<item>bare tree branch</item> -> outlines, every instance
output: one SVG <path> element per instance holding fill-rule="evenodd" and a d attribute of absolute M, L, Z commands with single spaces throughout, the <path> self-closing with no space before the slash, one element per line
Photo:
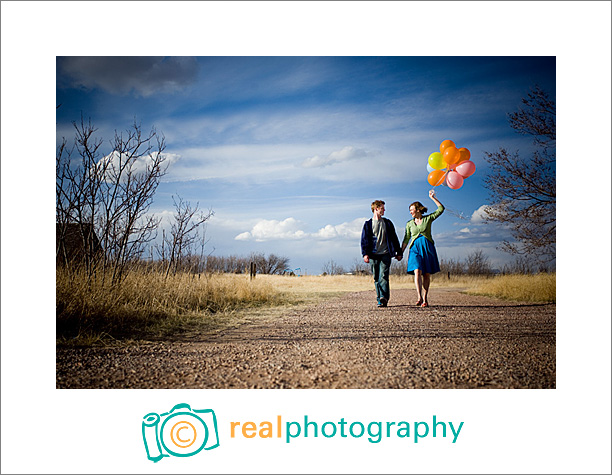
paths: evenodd
<path fill-rule="evenodd" d="M 510 126 L 520 134 L 533 136 L 536 149 L 530 156 L 522 156 L 517 152 L 511 153 L 503 147 L 496 152 L 485 152 L 485 159 L 490 165 L 490 170 L 484 181 L 493 205 L 485 207 L 485 219 L 490 222 L 495 222 L 507 225 L 511 232 L 514 242 L 504 241 L 499 248 L 514 255 L 525 255 L 542 262 L 552 262 L 556 256 L 556 202 L 555 103 L 537 85 L 523 102 L 524 108 L 515 113 L 509 114 Z"/>
<path fill-rule="evenodd" d="M 175 209 L 174 222 L 172 223 L 169 236 L 164 238 L 168 248 L 169 258 L 165 273 L 167 278 L 172 268 L 174 273 L 178 271 L 184 263 L 183 261 L 187 256 L 195 254 L 195 245 L 198 241 L 199 237 L 199 229 L 214 213 L 209 209 L 207 213 L 199 209 L 199 202 L 193 208 L 190 203 L 185 201 L 178 195 L 176 199 L 173 195 L 173 201 Z"/>

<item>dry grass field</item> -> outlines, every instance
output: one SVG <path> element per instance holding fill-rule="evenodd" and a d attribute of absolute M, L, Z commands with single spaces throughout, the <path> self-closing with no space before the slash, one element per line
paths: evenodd
<path fill-rule="evenodd" d="M 221 274 L 203 275 L 179 274 L 165 278 L 159 273 L 143 271 L 132 271 L 119 286 L 112 286 L 98 278 L 88 280 L 84 274 L 57 269 L 56 289 L 57 342 L 61 345 L 92 345 L 117 340 L 127 341 L 145 339 L 161 340 L 183 332 L 213 332 L 245 322 L 275 317 L 290 307 L 313 305 L 327 299 L 348 293 L 373 290 L 372 277 L 368 275 L 312 276 L 299 276 L 259 275 L 252 280 L 245 274 Z M 470 294 L 530 302 L 555 302 L 556 274 L 482 277 L 436 275 L 432 281 L 432 288 L 451 288 Z M 399 276 L 391 275 L 391 289 L 414 289 L 413 277 L 406 275 Z"/>
<path fill-rule="evenodd" d="M 482 295 L 510 300 L 530 302 L 556 302 L 556 273 L 547 274 L 519 275 L 473 276 L 451 276 L 450 279 L 441 274 L 433 277 L 431 288 L 452 288 L 474 295 Z M 341 295 L 345 293 L 372 290 L 373 286 L 372 276 L 366 275 L 314 276 L 306 276 L 295 278 L 272 275 L 263 275 L 256 278 L 270 284 L 277 292 L 285 294 L 291 300 L 311 301 L 331 296 Z M 414 276 L 403 275 L 399 276 L 393 275 L 389 278 L 391 289 L 414 289 Z"/>

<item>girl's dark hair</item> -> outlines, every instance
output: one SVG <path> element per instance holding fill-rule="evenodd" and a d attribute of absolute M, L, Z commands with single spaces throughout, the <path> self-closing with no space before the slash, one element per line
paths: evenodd
<path fill-rule="evenodd" d="M 415 206 L 415 209 L 423 214 L 427 212 L 427 207 L 423 206 L 423 204 L 417 201 L 410 204 L 409 209 L 413 206 Z"/>

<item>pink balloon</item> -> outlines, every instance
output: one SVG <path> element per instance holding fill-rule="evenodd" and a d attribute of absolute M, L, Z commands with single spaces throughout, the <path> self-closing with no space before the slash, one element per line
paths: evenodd
<path fill-rule="evenodd" d="M 447 185 L 452 189 L 460 189 L 463 184 L 464 179 L 463 178 L 460 174 L 455 171 L 452 171 L 447 174 L 446 181 Z"/>
<path fill-rule="evenodd" d="M 463 178 L 466 178 L 472 175 L 475 171 L 475 165 L 472 161 L 468 160 L 465 160 L 457 165 L 454 170 L 459 173 Z"/>

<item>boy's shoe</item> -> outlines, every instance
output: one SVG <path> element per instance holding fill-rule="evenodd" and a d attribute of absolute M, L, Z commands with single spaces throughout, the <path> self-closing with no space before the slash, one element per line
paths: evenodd
<path fill-rule="evenodd" d="M 387 307 L 388 301 L 385 299 L 381 299 L 379 303 L 378 302 L 378 307 Z"/>

